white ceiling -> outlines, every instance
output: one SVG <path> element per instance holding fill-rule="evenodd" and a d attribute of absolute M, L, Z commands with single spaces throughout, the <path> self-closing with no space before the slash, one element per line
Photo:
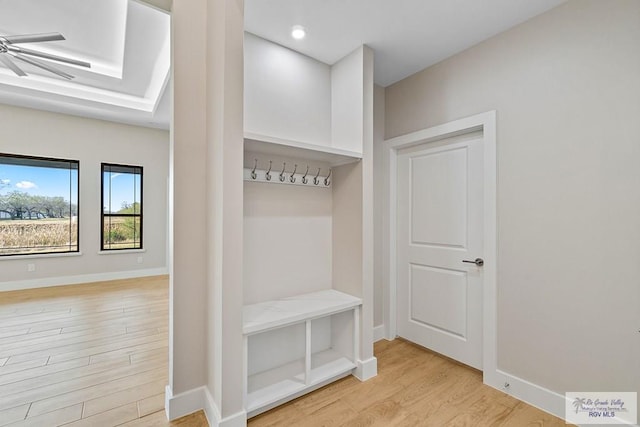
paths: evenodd
<path fill-rule="evenodd" d="M 59 32 L 66 37 L 66 41 L 31 44 L 27 47 L 90 62 L 91 70 L 59 64 L 55 66 L 77 77 L 70 82 L 20 62 L 29 77 L 18 77 L 0 64 L 0 103 L 10 104 L 151 127 L 169 129 L 171 105 L 167 85 L 170 73 L 170 16 L 164 11 L 170 7 L 171 0 L 0 0 L 0 35 Z M 331 65 L 363 43 L 375 50 L 375 82 L 387 86 L 560 4 L 566 0 L 245 0 L 245 30 Z M 299 42 L 290 38 L 292 25 L 303 25 L 307 30 L 307 37 Z"/>
<path fill-rule="evenodd" d="M 164 95 L 170 72 L 170 16 L 142 2 L 131 0 L 0 0 L 0 35 L 13 35 L 54 32 L 60 32 L 66 37 L 66 41 L 22 44 L 18 46 L 90 62 L 91 69 L 50 62 L 56 67 L 76 77 L 71 82 L 22 62 L 17 63 L 29 76 L 19 77 L 5 67 L 0 67 L 0 102 L 9 104 L 153 127 L 168 128 L 170 104 Z"/>
<path fill-rule="evenodd" d="M 566 0 L 245 0 L 245 30 L 331 65 L 364 43 L 375 51 L 374 76 L 376 83 L 385 87 L 529 19 L 564 2 Z M 302 25 L 308 31 L 305 39 L 298 41 L 289 36 L 293 25 Z"/>

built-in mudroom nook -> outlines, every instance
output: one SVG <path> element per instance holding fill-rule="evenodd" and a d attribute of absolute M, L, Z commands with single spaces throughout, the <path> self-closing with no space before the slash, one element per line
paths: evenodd
<path fill-rule="evenodd" d="M 376 361 L 373 356 L 372 315 L 373 270 L 372 257 L 372 177 L 373 51 L 366 47 L 360 47 L 334 65 L 330 66 L 253 35 L 245 33 L 245 94 L 243 269 L 243 318 L 245 381 L 245 408 L 249 418 L 349 374 L 365 380 L 376 375 Z"/>
<path fill-rule="evenodd" d="M 566 427 L 598 423 L 639 426 L 640 381 L 640 0 L 40 0 L 1 0 L 0 31 L 0 427 L 53 426 L 76 427 L 344 427 L 371 426 Z"/>

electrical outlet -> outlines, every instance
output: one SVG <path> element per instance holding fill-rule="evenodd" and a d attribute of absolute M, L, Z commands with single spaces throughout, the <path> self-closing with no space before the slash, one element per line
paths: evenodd
<path fill-rule="evenodd" d="M 141 256 L 140 255 L 137 259 L 137 263 L 140 264 L 144 263 L 143 262 L 143 257 Z"/>
<path fill-rule="evenodd" d="M 34 263 L 31 263 L 27 264 L 27 270 L 28 272 L 32 272 L 36 271 L 36 265 Z"/>

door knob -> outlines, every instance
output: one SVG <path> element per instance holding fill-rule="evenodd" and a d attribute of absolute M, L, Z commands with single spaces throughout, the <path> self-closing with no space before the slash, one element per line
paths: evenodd
<path fill-rule="evenodd" d="M 483 266 L 484 262 L 485 261 L 481 258 L 477 258 L 474 260 L 464 260 L 461 262 L 468 263 L 472 263 L 478 266 Z"/>

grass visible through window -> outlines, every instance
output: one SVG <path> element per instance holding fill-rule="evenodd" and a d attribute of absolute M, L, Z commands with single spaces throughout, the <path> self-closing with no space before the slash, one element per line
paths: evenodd
<path fill-rule="evenodd" d="M 102 198 L 103 202 L 102 223 L 102 250 L 135 249 L 142 249 L 142 167 L 108 164 L 102 164 Z"/>
<path fill-rule="evenodd" d="M 78 201 L 79 167 L 78 161 L 0 154 L 0 256 L 68 252 L 78 252 Z"/>

